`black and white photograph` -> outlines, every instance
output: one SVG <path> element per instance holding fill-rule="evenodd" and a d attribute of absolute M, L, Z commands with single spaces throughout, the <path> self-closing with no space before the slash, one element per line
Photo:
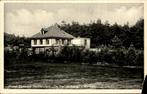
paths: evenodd
<path fill-rule="evenodd" d="M 82 3 L 37 3 L 13 3 L 4 3 L 4 30 L 3 34 L 4 46 L 4 89 L 97 89 L 142 89 L 142 86 L 144 78 L 144 4 L 142 3 Z"/>

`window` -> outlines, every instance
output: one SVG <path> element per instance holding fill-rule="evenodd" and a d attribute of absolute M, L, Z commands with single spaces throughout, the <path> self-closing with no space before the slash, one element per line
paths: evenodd
<path fill-rule="evenodd" d="M 46 39 L 46 44 L 49 44 L 49 39 Z"/>
<path fill-rule="evenodd" d="M 68 40 L 67 43 L 68 45 L 71 44 L 71 40 Z"/>
<path fill-rule="evenodd" d="M 40 44 L 43 44 L 43 40 L 41 38 L 40 40 Z"/>
<path fill-rule="evenodd" d="M 64 40 L 62 38 L 62 44 L 64 44 Z"/>
<path fill-rule="evenodd" d="M 36 45 L 37 44 L 37 40 L 34 40 L 34 45 Z"/>

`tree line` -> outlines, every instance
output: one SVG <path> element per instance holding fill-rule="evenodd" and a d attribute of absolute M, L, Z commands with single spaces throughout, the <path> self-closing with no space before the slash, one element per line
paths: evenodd
<path fill-rule="evenodd" d="M 14 35 L 16 34 L 11 34 L 4 32 L 4 47 L 10 46 L 14 47 L 12 46 L 19 46 L 20 44 L 24 44 L 26 46 L 30 46 L 30 38 L 29 37 L 21 36 L 23 37 L 19 36 Z"/>
<path fill-rule="evenodd" d="M 122 44 L 121 46 L 128 48 L 131 45 L 129 44 L 133 44 L 135 48 L 139 49 L 143 49 L 144 41 L 144 19 L 139 19 L 136 23 L 135 25 L 131 26 L 130 27 L 128 23 L 122 26 L 123 25 L 119 25 L 116 23 L 112 25 L 111 26 L 107 20 L 105 23 L 102 23 L 100 19 L 97 20 L 97 21 L 89 23 L 90 24 L 79 24 L 79 22 L 76 22 L 74 20 L 71 24 L 64 21 L 62 21 L 62 24 L 58 26 L 68 33 L 74 36 L 78 37 L 78 36 L 82 37 L 86 37 L 91 39 L 91 46 L 92 48 L 96 48 L 100 46 L 101 45 L 111 46 L 112 44 L 112 39 L 116 36 L 117 36 Z M 18 46 L 20 44 L 30 45 L 30 40 L 29 38 L 24 36 L 20 37 L 21 36 L 16 36 L 13 34 L 9 34 L 5 32 L 4 35 L 4 43 L 5 47 L 9 45 L 16 46 Z"/>
<path fill-rule="evenodd" d="M 90 24 L 82 24 L 82 25 L 77 22 L 73 21 L 71 24 L 64 21 L 63 20 L 61 25 L 58 25 L 65 31 L 73 35 L 74 36 L 79 37 L 77 36 L 83 37 L 87 37 L 91 39 L 91 47 L 93 48 L 97 47 L 101 45 L 107 45 L 105 46 L 112 45 L 112 41 L 111 41 L 116 35 L 121 41 L 123 46 L 128 48 L 131 45 L 129 44 L 133 44 L 135 48 L 139 49 L 143 49 L 144 41 L 144 34 L 143 36 L 144 30 L 144 19 L 139 19 L 134 26 L 129 26 L 129 23 L 127 23 L 124 25 L 119 25 L 116 23 L 112 25 L 111 26 L 107 20 L 105 23 L 102 23 L 100 19 L 97 20 L 97 21 L 89 23 Z"/>
<path fill-rule="evenodd" d="M 51 54 L 40 54 L 33 54 L 29 56 L 28 57 L 28 52 L 31 52 L 26 48 L 28 47 L 23 47 L 21 53 L 17 50 L 10 53 L 6 51 L 5 50 L 4 56 L 5 64 L 13 63 L 11 62 L 13 61 L 17 62 L 16 61 L 20 62 L 20 61 L 24 62 L 33 61 L 39 61 L 52 62 L 56 63 L 57 62 L 64 63 L 68 62 L 81 63 L 95 64 L 99 63 L 104 64 L 108 63 L 109 64 L 114 64 L 122 66 L 124 65 L 143 66 L 144 58 L 144 51 L 143 53 L 144 45 L 144 19 L 141 19 L 137 21 L 135 25 L 131 26 L 129 26 L 129 24 L 122 25 L 124 26 L 119 25 L 116 23 L 112 25 L 109 24 L 108 21 L 103 24 L 99 18 L 96 22 L 94 22 L 87 24 L 80 24 L 77 22 L 73 22 L 70 24 L 63 21 L 61 25 L 59 25 L 60 28 L 76 37 L 80 36 L 81 37 L 87 37 L 91 39 L 91 47 L 99 49 L 101 49 L 102 50 L 98 52 L 87 50 L 83 49 L 85 48 L 80 48 L 75 46 L 71 47 L 66 46 L 62 48 L 58 54 L 53 53 L 55 52 L 54 46 L 53 48 L 52 46 L 50 50 Z M 26 46 L 30 46 L 30 38 L 24 37 L 16 36 L 13 34 L 4 33 L 4 44 L 6 48 L 8 45 L 13 46 L 20 46 L 18 45 L 23 44 Z"/>

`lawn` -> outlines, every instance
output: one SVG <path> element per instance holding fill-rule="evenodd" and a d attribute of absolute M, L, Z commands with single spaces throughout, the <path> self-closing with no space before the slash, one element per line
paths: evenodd
<path fill-rule="evenodd" d="M 71 63 L 73 64 L 66 63 L 68 64 L 62 64 L 58 63 L 58 64 L 53 63 L 35 62 L 28 62 L 30 63 L 20 64 L 12 64 L 8 66 L 5 66 L 5 71 L 4 75 L 5 79 L 4 82 L 4 86 L 6 89 L 11 88 L 22 88 L 45 89 L 90 89 L 88 88 L 97 89 L 140 89 L 142 85 L 143 77 L 143 68 L 132 68 L 116 67 L 104 66 L 96 65 L 76 64 Z"/>

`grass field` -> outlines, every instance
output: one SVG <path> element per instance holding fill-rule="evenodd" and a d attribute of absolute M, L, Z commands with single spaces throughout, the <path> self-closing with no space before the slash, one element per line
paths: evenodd
<path fill-rule="evenodd" d="M 4 77 L 5 75 L 4 87 L 7 88 L 26 88 L 49 89 L 86 89 L 90 88 L 95 89 L 140 89 L 142 85 L 143 77 L 143 69 L 141 68 L 128 68 L 116 67 L 104 66 L 92 65 L 72 64 L 56 64 L 52 63 L 36 62 L 29 62 L 31 63 L 19 64 L 14 64 L 7 66 L 5 66 L 5 72 Z"/>

